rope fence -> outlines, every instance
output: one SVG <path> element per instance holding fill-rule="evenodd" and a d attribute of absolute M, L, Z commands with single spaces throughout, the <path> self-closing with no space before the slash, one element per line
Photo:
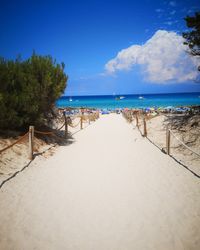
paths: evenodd
<path fill-rule="evenodd" d="M 133 123 L 131 122 L 135 121 L 135 126 L 139 131 L 143 137 L 147 137 L 148 136 L 147 121 L 151 120 L 154 117 L 149 117 L 145 114 L 140 111 L 134 111 L 128 110 L 130 111 L 124 111 L 123 114 L 124 118 L 130 123 Z M 165 151 L 167 155 L 170 155 L 171 147 L 172 149 L 171 136 L 172 136 L 183 146 L 186 148 L 191 152 L 197 156 L 200 157 L 200 153 L 199 153 L 195 151 L 190 147 L 186 145 L 183 141 L 179 139 L 171 129 L 167 128 L 166 131 L 166 144 L 165 142 L 166 148 L 165 146 L 166 150 Z M 163 151 L 163 148 L 162 149 Z"/>
<path fill-rule="evenodd" d="M 60 130 L 65 126 L 65 122 L 61 127 L 56 130 Z"/>
<path fill-rule="evenodd" d="M 47 132 L 35 130 L 34 132 L 38 134 L 49 135 L 53 135 L 55 133 L 53 132 L 49 132 L 51 131 Z"/>
<path fill-rule="evenodd" d="M 195 151 L 189 147 L 176 136 L 172 131 L 173 130 L 168 129 L 168 137 L 170 137 L 170 135 L 174 135 L 172 136 L 178 141 L 185 147 L 193 153 L 199 157 L 200 157 L 200 154 Z M 169 144 L 169 149 L 170 147 L 170 143 Z M 169 141 L 170 142 L 170 139 L 168 139 Z M 170 149 L 169 150 L 170 152 Z"/>
<path fill-rule="evenodd" d="M 87 115 L 83 115 L 83 114 L 78 117 L 73 118 L 69 116 L 66 117 L 64 114 L 64 124 L 54 132 L 55 131 L 43 131 L 35 130 L 34 126 L 29 126 L 29 131 L 17 140 L 11 144 L 2 149 L 0 149 L 0 154 L 1 154 L 11 148 L 15 145 L 20 143 L 21 142 L 26 138 L 28 138 L 28 151 L 29 159 L 31 160 L 33 159 L 34 147 L 34 135 L 36 134 L 45 135 L 54 136 L 60 139 L 62 139 L 63 138 L 54 133 L 60 131 L 64 126 L 65 128 L 64 132 L 65 132 L 64 138 L 67 138 L 68 132 L 68 126 L 75 128 L 79 126 L 80 124 L 80 129 L 83 129 L 83 123 L 84 123 L 88 122 L 90 125 L 90 121 L 94 121 L 99 118 L 99 113 L 97 112 L 85 116 Z M 79 118 L 79 119 L 78 123 L 74 124 L 73 125 L 73 120 L 77 118 Z"/>
<path fill-rule="evenodd" d="M 9 149 L 15 145 L 22 141 L 28 136 L 29 132 L 27 132 L 27 133 L 23 135 L 23 136 L 13 143 L 4 148 L 0 150 L 0 154 Z"/>
<path fill-rule="evenodd" d="M 80 119 L 77 124 L 74 125 L 72 122 L 67 124 L 69 125 L 69 126 L 73 128 L 79 127 L 77 126 L 80 124 L 81 120 L 82 119 Z"/>

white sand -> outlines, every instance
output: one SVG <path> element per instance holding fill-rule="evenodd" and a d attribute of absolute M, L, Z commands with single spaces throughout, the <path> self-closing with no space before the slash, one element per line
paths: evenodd
<path fill-rule="evenodd" d="M 102 117 L 97 121 L 78 133 L 74 134 L 71 145 L 60 147 L 56 154 L 38 165 L 31 165 L 3 186 L 0 190 L 0 250 L 8 250 L 38 249 L 45 250 L 72 250 L 153 250 L 170 250 L 175 249 L 200 250 L 200 180 L 165 154 L 161 153 L 158 149 L 140 135 L 138 131 L 133 129 L 120 115 L 110 115 Z"/>
<path fill-rule="evenodd" d="M 193 153 L 185 147 L 183 147 L 179 141 L 172 136 L 171 135 L 170 144 L 170 154 L 186 166 L 192 171 L 198 175 L 200 176 L 200 157 Z M 165 115 L 160 115 L 156 117 L 147 121 L 147 124 L 148 138 L 160 148 L 164 148 L 166 151 L 166 122 L 164 122 L 166 119 Z M 197 126 L 193 127 L 189 126 L 192 125 L 186 123 L 185 127 L 180 129 L 181 128 L 172 130 L 176 137 L 187 144 L 191 149 L 200 154 L 200 127 Z M 133 125 L 137 122 L 133 121 Z M 143 126 L 141 126 L 141 129 L 143 129 Z M 193 141 L 195 142 L 191 143 L 189 143 Z M 195 140 L 193 139 L 196 138 L 196 141 Z"/>

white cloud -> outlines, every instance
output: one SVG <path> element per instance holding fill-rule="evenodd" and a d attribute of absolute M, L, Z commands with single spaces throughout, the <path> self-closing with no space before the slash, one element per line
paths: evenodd
<path fill-rule="evenodd" d="M 106 72 L 109 74 L 113 74 L 119 71 L 129 70 L 133 70 L 135 65 L 141 65 L 146 80 L 152 82 L 158 83 L 173 82 L 182 82 L 192 80 L 196 78 L 198 74 L 197 70 L 196 70 L 198 63 L 199 58 L 192 57 L 186 52 L 187 46 L 183 44 L 183 37 L 174 32 L 170 32 L 163 30 L 159 30 L 143 45 L 133 45 L 127 48 L 120 51 L 115 58 L 109 61 L 105 66 Z"/>

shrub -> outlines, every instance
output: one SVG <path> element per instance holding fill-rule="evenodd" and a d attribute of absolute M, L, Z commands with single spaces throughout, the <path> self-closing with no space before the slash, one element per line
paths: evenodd
<path fill-rule="evenodd" d="M 0 59 L 0 128 L 18 129 L 22 129 L 30 125 L 38 126 L 44 124 L 51 117 L 50 114 L 53 113 L 53 109 L 55 102 L 61 95 L 64 91 L 66 87 L 68 77 L 64 72 L 64 63 L 59 64 L 50 56 L 39 56 L 34 53 L 29 59 L 22 61 L 19 57 L 14 61 L 10 60 Z"/>

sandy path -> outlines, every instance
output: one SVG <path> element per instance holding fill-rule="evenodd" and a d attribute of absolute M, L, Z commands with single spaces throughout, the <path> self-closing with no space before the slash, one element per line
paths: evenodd
<path fill-rule="evenodd" d="M 84 130 L 74 135 L 74 143 L 69 146 L 61 147 L 56 154 L 41 165 L 29 167 L 15 178 L 5 184 L 0 191 L 0 250 L 30 250 L 34 249 L 49 250 L 72 250 L 145 250 L 200 249 L 200 180 L 167 156 L 163 154 L 155 147 L 146 140 L 135 130 L 119 115 L 110 115 L 103 117 Z"/>

